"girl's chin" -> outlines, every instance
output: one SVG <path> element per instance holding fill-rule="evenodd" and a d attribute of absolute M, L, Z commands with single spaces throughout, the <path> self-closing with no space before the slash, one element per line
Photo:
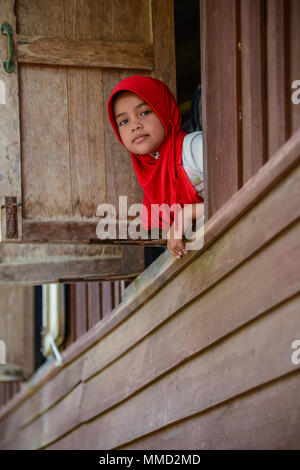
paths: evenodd
<path fill-rule="evenodd" d="M 143 155 L 149 154 L 155 151 L 151 148 L 152 147 L 146 146 L 138 145 L 140 146 L 136 146 L 132 152 L 136 154 Z"/>

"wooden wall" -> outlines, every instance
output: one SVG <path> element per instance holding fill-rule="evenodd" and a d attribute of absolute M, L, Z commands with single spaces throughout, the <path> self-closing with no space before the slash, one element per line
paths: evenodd
<path fill-rule="evenodd" d="M 300 106 L 292 103 L 292 82 L 300 78 L 300 27 L 300 0 L 200 0 L 201 61 L 201 80 L 203 93 L 202 100 L 203 104 L 204 164 L 206 179 L 205 208 L 208 218 L 212 215 L 256 173 L 300 126 Z"/>
<path fill-rule="evenodd" d="M 53 366 L 40 373 L 39 379 L 26 384 L 26 390 L 0 411 L 0 449 L 298 449 L 300 440 L 300 366 L 292 362 L 292 342 L 299 338 L 300 324 L 299 308 L 300 304 L 300 131 L 298 131 L 232 199 L 206 223 L 204 249 L 189 254 L 185 259 L 175 260 L 165 252 L 125 290 L 122 302 L 116 309 L 63 352 L 63 366 L 58 369 Z"/>

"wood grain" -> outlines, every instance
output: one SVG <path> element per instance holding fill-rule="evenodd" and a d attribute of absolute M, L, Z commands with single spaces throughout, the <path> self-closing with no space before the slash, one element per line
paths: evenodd
<path fill-rule="evenodd" d="M 49 244 L 45 245 L 39 244 L 6 244 L 0 246 L 0 285 L 4 286 L 15 285 L 38 285 L 42 283 L 88 281 L 131 278 L 135 277 L 144 270 L 144 247 L 136 247 L 132 252 L 132 247 L 113 245 L 83 245 Z M 133 254 L 134 258 L 130 259 Z"/>
<path fill-rule="evenodd" d="M 138 450 L 162 449 L 205 450 L 299 450 L 299 424 L 300 420 L 299 405 L 294 399 L 298 392 L 299 384 L 299 370 L 294 373 L 286 376 L 222 404 L 206 412 L 197 414 L 180 423 L 176 423 L 148 436 L 119 447 L 117 449 Z M 63 448 L 63 442 L 67 443 L 68 437 L 48 448 Z"/>
<path fill-rule="evenodd" d="M 72 217 L 72 194 L 71 181 L 67 176 L 70 172 L 70 155 L 68 133 L 68 108 L 66 78 L 66 71 L 63 67 L 58 69 L 48 66 L 33 66 L 23 65 L 20 69 L 20 85 L 22 91 L 20 95 L 20 107 L 22 131 L 22 151 L 23 179 L 22 183 L 24 198 L 23 219 L 42 218 L 50 219 L 54 217 L 58 220 L 62 217 Z"/>
<path fill-rule="evenodd" d="M 240 163 L 239 124 L 238 117 L 240 105 L 238 91 L 239 81 L 238 70 L 238 19 L 237 2 L 233 0 L 202 0 L 200 14 L 201 48 L 201 79 L 203 94 L 202 117 L 203 121 L 204 147 L 204 168 L 206 181 L 204 197 L 206 202 L 206 213 L 209 218 L 228 201 L 233 194 L 240 188 L 239 179 Z"/>
<path fill-rule="evenodd" d="M 289 44 L 290 64 L 289 62 L 290 70 L 289 75 L 290 79 L 290 83 L 288 84 L 291 88 L 292 83 L 296 80 L 300 80 L 300 31 L 299 27 L 300 15 L 300 5 L 299 1 L 295 0 L 289 0 Z M 295 104 L 290 101 L 289 100 L 291 108 L 291 133 L 296 132 L 300 127 L 300 103 Z M 290 92 L 294 92 L 296 90 L 290 88 Z M 298 83 L 298 91 L 300 85 Z M 298 94 L 298 100 L 299 98 L 299 92 Z"/>
<path fill-rule="evenodd" d="M 175 48 L 174 3 L 172 0 L 152 0 L 151 2 L 152 31 L 154 54 L 154 69 L 152 72 L 151 76 L 158 78 L 168 85 L 175 98 L 177 97 L 176 78 Z"/>
<path fill-rule="evenodd" d="M 241 3 L 241 77 L 242 99 L 241 114 L 242 120 L 242 162 L 243 184 L 254 175 L 258 172 L 265 162 L 266 156 L 266 143 L 265 126 L 267 117 L 265 107 L 266 100 L 264 83 L 265 77 L 265 70 L 264 65 L 265 55 L 264 32 L 262 0 L 246 0 Z"/>
<path fill-rule="evenodd" d="M 64 40 L 53 38 L 47 38 L 43 36 L 19 36 L 17 41 L 18 59 L 20 63 L 42 64 L 92 67 L 130 69 L 153 70 L 153 48 L 151 44 L 147 44 L 135 43 L 92 40 Z"/>
<path fill-rule="evenodd" d="M 267 11 L 266 38 L 267 44 L 267 52 L 266 56 L 267 66 L 267 102 L 268 124 L 268 160 L 277 151 L 290 136 L 290 116 L 289 112 L 290 104 L 289 63 L 289 53 L 293 46 L 287 42 L 287 30 L 288 26 L 287 17 L 287 13 L 288 3 L 283 0 L 266 1 Z"/>

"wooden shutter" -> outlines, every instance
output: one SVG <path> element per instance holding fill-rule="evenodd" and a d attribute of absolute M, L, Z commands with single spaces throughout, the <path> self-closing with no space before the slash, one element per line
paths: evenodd
<path fill-rule="evenodd" d="M 108 123 L 106 112 L 107 99 L 113 88 L 122 78 L 136 74 L 148 75 L 163 79 L 176 96 L 175 80 L 173 0 L 87 0 L 83 1 L 69 0 L 0 0 L 0 23 L 9 22 L 13 31 L 15 71 L 7 74 L 2 66 L 0 72 L 1 107 L 0 148 L 1 159 L 0 166 L 1 241 L 28 242 L 69 242 L 86 243 L 98 240 L 95 227 L 99 221 L 95 211 L 102 202 L 114 204 L 119 219 L 119 195 L 128 196 L 128 205 L 143 201 L 143 195 L 134 172 L 129 154 L 119 143 Z M 7 59 L 8 36 L 0 34 L 1 58 Z M 21 206 L 11 206 L 14 201 Z"/>

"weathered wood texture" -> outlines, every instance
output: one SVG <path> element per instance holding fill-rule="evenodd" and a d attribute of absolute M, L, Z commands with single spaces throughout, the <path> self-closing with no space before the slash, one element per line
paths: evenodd
<path fill-rule="evenodd" d="M 133 448 L 185 448 L 220 449 L 248 448 L 297 449 L 300 441 L 299 386 L 299 365 L 292 363 L 292 344 L 299 330 L 300 281 L 299 277 L 300 261 L 300 130 L 296 146 L 294 138 L 266 164 L 264 168 L 235 195 L 230 210 L 237 215 L 235 221 L 199 253 L 181 262 L 173 259 L 167 252 L 162 255 L 140 276 L 146 283 L 155 271 L 161 282 L 150 295 L 143 296 L 143 285 L 129 286 L 127 295 L 111 315 L 101 321 L 63 353 L 63 366 L 58 370 L 52 365 L 24 385 L 23 390 L 0 411 L 0 448 L 5 449 L 94 449 Z M 227 215 L 215 214 L 207 223 L 208 232 L 212 231 Z M 242 210 L 251 193 L 252 203 Z M 266 179 L 264 192 L 261 178 Z M 267 184 L 271 173 L 273 180 Z"/>
<path fill-rule="evenodd" d="M 149 44 L 119 42 L 90 40 L 85 41 L 68 39 L 64 40 L 54 38 L 46 38 L 42 36 L 33 36 L 31 37 L 19 36 L 17 40 L 18 57 L 19 63 L 29 63 L 61 65 L 83 66 L 113 68 L 138 69 L 153 70 L 153 47 Z"/>
<path fill-rule="evenodd" d="M 300 126 L 300 106 L 292 102 L 292 81 L 299 80 L 300 68 L 299 54 L 300 34 L 300 9 L 298 0 L 200 0 L 201 58 L 201 76 L 203 95 L 203 131 L 206 138 L 204 142 L 204 166 L 207 182 L 205 189 L 206 213 L 208 219 L 268 161 L 283 144 Z"/>
<path fill-rule="evenodd" d="M 289 50 L 290 57 L 289 58 L 290 82 L 289 87 L 295 81 L 299 81 L 300 79 L 300 59 L 299 61 L 300 53 L 300 32 L 299 28 L 300 8 L 300 2 L 297 0 L 290 0 L 289 6 L 290 18 L 290 22 L 288 30 L 289 36 L 289 43 L 294 45 Z M 300 117 L 299 104 L 293 104 L 291 112 L 290 127 L 292 132 L 293 132 L 300 127 Z M 294 88 L 290 91 L 294 92 L 296 90 Z M 298 83 L 299 88 L 299 82 Z M 298 96 L 299 99 L 299 93 Z"/>
<path fill-rule="evenodd" d="M 43 283 L 74 282 L 104 280 L 133 279 L 145 269 L 144 246 L 95 245 L 59 244 L 0 244 L 0 285 L 39 285 Z"/>
<path fill-rule="evenodd" d="M 8 155 L 1 163 L 0 196 L 15 195 L 22 204 L 17 210 L 23 229 L 18 240 L 25 242 L 67 242 L 87 243 L 91 240 L 101 242 L 96 234 L 96 225 L 100 218 L 96 214 L 97 206 L 106 203 L 114 205 L 118 221 L 121 217 L 119 207 L 119 196 L 126 196 L 128 209 L 133 203 L 143 203 L 143 193 L 136 177 L 128 151 L 118 141 L 109 124 L 106 108 L 108 96 L 120 79 L 137 74 L 152 75 L 165 81 L 176 95 L 173 0 L 133 0 L 126 2 L 119 0 L 87 0 L 80 2 L 73 0 L 18 0 L 14 1 L 0 0 L 0 20 L 2 19 L 3 5 L 9 9 L 14 31 L 14 41 L 19 68 L 14 74 L 5 76 L 8 96 L 13 95 L 15 101 L 7 103 L 5 113 L 12 129 L 11 133 L 4 135 L 3 155 Z M 22 179 L 18 169 L 20 154 L 18 149 L 18 165 L 13 159 L 13 153 L 20 147 L 18 121 L 10 114 L 14 103 L 20 108 Z M 2 240 L 6 239 L 5 226 L 2 222 Z M 7 45 L 1 37 L 2 50 L 7 50 Z M 13 112 L 18 116 L 18 108 L 14 105 Z M 135 244 L 139 244 L 141 240 L 130 240 Z M 8 187 L 7 177 L 13 180 Z M 12 79 L 17 83 L 13 88 Z"/>

